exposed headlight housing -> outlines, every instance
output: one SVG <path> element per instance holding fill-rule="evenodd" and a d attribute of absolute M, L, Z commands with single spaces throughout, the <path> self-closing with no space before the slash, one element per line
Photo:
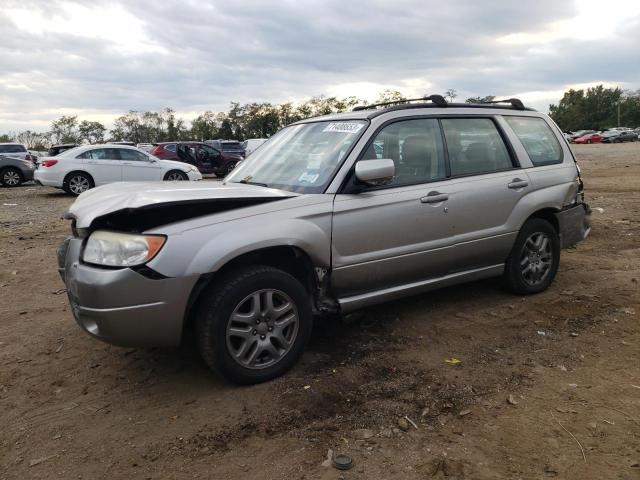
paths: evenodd
<path fill-rule="evenodd" d="M 104 231 L 95 231 L 89 236 L 83 252 L 83 261 L 93 264 L 112 267 L 129 267 L 143 264 L 151 260 L 159 251 L 166 242 L 166 237 L 159 235 L 142 235 Z"/>

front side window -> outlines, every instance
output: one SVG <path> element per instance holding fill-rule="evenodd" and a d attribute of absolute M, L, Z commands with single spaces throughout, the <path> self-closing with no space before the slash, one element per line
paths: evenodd
<path fill-rule="evenodd" d="M 362 160 L 388 158 L 393 160 L 395 165 L 395 175 L 391 184 L 395 186 L 429 182 L 445 178 L 446 174 L 443 145 L 437 119 L 413 119 L 393 123 L 383 128 L 376 136 L 363 155 Z"/>
<path fill-rule="evenodd" d="M 118 149 L 121 160 L 132 161 L 147 161 L 149 160 L 148 156 L 142 153 L 135 150 L 129 149 Z"/>
<path fill-rule="evenodd" d="M 347 120 L 343 121 L 326 121 L 298 124 L 284 128 L 248 157 L 227 177 L 226 182 L 256 184 L 301 193 L 322 193 L 332 179 L 335 172 L 352 146 L 366 129 L 367 123 L 361 120 Z"/>
<path fill-rule="evenodd" d="M 217 158 L 220 156 L 220 152 L 214 148 L 208 145 L 199 145 L 198 156 L 200 160 L 212 160 Z"/>
<path fill-rule="evenodd" d="M 555 135 L 547 123 L 541 118 L 533 117 L 505 116 L 504 118 L 514 131 L 520 140 L 534 166 L 540 166 L 561 163 L 563 159 L 562 149 Z M 585 131 L 584 136 L 592 132 Z"/>
<path fill-rule="evenodd" d="M 451 119 L 442 119 L 442 124 L 447 146 L 451 172 L 451 176 L 459 176 L 488 173 L 514 168 L 505 144 L 494 122 L 488 118 L 453 118 Z"/>

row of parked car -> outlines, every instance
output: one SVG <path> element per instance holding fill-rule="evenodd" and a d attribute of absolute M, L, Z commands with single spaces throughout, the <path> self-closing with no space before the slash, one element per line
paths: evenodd
<path fill-rule="evenodd" d="M 576 132 L 567 132 L 564 134 L 566 139 L 572 143 L 579 144 L 604 143 L 611 143 L 634 142 L 640 140 L 640 128 L 632 129 L 625 127 L 620 127 L 602 131 L 588 130 L 580 130 Z"/>
<path fill-rule="evenodd" d="M 210 140 L 203 142 L 166 142 L 155 144 L 134 144 L 130 142 L 113 142 L 108 144 L 92 145 L 60 144 L 51 147 L 46 156 L 38 157 L 30 152 L 21 144 L 0 144 L 0 183 L 8 188 L 18 186 L 24 182 L 34 180 L 40 184 L 64 189 L 68 193 L 76 195 L 96 186 L 117 181 L 192 180 L 201 180 L 203 173 L 224 176 L 231 172 L 245 157 L 261 145 L 267 139 L 251 139 L 242 144 L 238 141 Z"/>

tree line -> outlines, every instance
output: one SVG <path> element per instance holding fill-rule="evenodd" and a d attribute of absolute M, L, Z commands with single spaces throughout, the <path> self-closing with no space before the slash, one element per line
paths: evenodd
<path fill-rule="evenodd" d="M 640 127 L 640 90 L 632 91 L 625 91 L 619 88 L 605 88 L 602 84 L 585 90 L 568 90 L 557 105 L 553 104 L 549 106 L 549 115 L 560 127 L 564 131 L 573 131 L 584 129 L 602 130 L 619 126 Z"/>
<path fill-rule="evenodd" d="M 267 138 L 288 124 L 309 117 L 346 111 L 368 102 L 353 96 L 344 98 L 317 96 L 297 104 L 290 102 L 274 104 L 268 102 L 243 104 L 232 102 L 227 112 L 206 111 L 188 123 L 183 119 L 177 117 L 175 111 L 168 107 L 156 112 L 130 111 L 116 119 L 110 131 L 101 122 L 85 120 L 79 121 L 77 116 L 63 116 L 52 122 L 50 130 L 43 133 L 29 130 L 0 135 L 0 142 L 16 141 L 34 150 L 44 150 L 53 144 L 68 143 L 101 143 L 107 141 L 129 141 L 137 143 L 156 143 L 165 141 L 184 140 L 230 139 Z M 568 90 L 558 104 L 549 105 L 549 114 L 563 130 L 593 129 L 598 130 L 620 125 L 631 126 L 640 126 L 640 90 L 631 92 L 599 85 L 585 90 Z M 373 103 L 388 102 L 400 102 L 406 99 L 400 91 L 384 90 Z M 494 96 L 469 97 L 464 102 L 479 103 L 494 100 Z M 455 89 L 448 89 L 444 95 L 448 101 L 454 101 L 458 95 Z"/>

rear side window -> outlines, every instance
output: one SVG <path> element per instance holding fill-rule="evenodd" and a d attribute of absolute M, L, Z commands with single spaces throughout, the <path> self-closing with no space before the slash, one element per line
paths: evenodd
<path fill-rule="evenodd" d="M 27 152 L 26 148 L 24 146 L 20 145 L 0 145 L 0 153 L 22 153 Z"/>
<path fill-rule="evenodd" d="M 454 118 L 441 120 L 447 146 L 452 176 L 460 176 L 487 173 L 510 169 L 514 167 L 505 144 L 494 122 L 488 118 Z"/>
<path fill-rule="evenodd" d="M 407 185 L 428 182 L 445 178 L 446 174 L 443 145 L 437 119 L 413 119 L 393 123 L 383 128 L 377 135 L 363 155 L 362 159 L 378 159 L 383 158 L 392 159 L 395 164 L 395 176 L 391 184 L 392 186 Z"/>
<path fill-rule="evenodd" d="M 175 153 L 176 151 L 176 144 L 167 144 L 169 145 L 165 145 L 164 148 L 166 150 Z"/>
<path fill-rule="evenodd" d="M 118 149 L 110 148 L 100 148 L 86 151 L 76 157 L 77 158 L 89 159 L 98 160 L 120 160 Z"/>
<path fill-rule="evenodd" d="M 562 149 L 558 140 L 549 126 L 542 118 L 531 117 L 505 116 L 504 118 L 514 131 L 523 145 L 528 155 L 534 166 L 541 166 L 561 163 L 563 159 Z"/>

